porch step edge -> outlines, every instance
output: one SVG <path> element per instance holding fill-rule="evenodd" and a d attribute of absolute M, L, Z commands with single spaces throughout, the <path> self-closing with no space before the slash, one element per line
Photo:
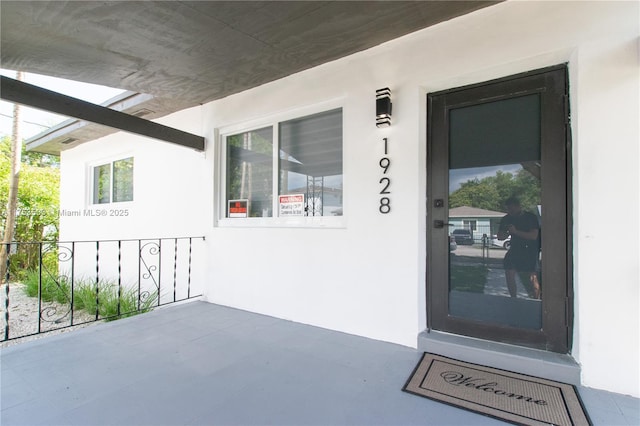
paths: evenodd
<path fill-rule="evenodd" d="M 496 342 L 482 340 L 470 337 L 435 331 L 425 331 L 418 334 L 418 350 L 422 352 L 428 352 L 473 363 L 561 382 L 579 386 L 581 382 L 581 368 L 574 358 L 567 354 L 560 354 Z"/>

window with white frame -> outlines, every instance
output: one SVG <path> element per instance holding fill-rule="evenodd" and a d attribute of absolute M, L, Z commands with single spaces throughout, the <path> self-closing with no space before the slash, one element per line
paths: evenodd
<path fill-rule="evenodd" d="M 270 126 L 226 136 L 224 140 L 226 151 L 226 217 L 273 217 L 296 216 L 341 216 L 343 204 L 343 173 L 342 108 L 327 111 L 277 123 Z"/>
<path fill-rule="evenodd" d="M 109 203 L 133 201 L 133 173 L 134 161 L 133 157 L 127 158 L 99 165 L 93 167 L 93 183 L 92 200 L 93 204 L 104 204 Z"/>
<path fill-rule="evenodd" d="M 273 197 L 273 132 L 271 127 L 249 131 L 226 137 L 227 157 L 227 199 L 229 207 L 228 212 L 229 217 L 244 217 L 271 216 Z M 235 203 L 247 203 L 242 212 L 234 210 Z"/>

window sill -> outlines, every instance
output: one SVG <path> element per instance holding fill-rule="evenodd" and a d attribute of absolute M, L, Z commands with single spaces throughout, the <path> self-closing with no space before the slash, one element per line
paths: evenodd
<path fill-rule="evenodd" d="M 104 203 L 93 203 L 89 202 L 87 205 L 87 208 L 105 208 L 111 206 L 117 207 L 122 206 L 122 207 L 127 206 L 133 205 L 135 203 L 135 199 L 130 201 L 120 201 Z"/>
<path fill-rule="evenodd" d="M 217 226 L 221 228 L 326 228 L 346 228 L 346 220 L 343 216 L 325 217 L 269 217 L 247 218 L 223 218 L 218 220 Z"/>

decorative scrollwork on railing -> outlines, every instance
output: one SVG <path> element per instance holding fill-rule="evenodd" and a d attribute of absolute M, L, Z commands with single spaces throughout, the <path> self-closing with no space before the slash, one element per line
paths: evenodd
<path fill-rule="evenodd" d="M 48 305 L 40 308 L 40 317 L 42 321 L 50 323 L 60 323 L 70 316 L 72 305 L 70 294 L 71 294 L 71 290 L 68 284 L 70 281 L 69 277 L 65 275 L 53 275 L 48 269 L 43 266 L 43 273 L 41 281 L 41 288 L 45 288 L 45 286 L 56 286 L 59 291 L 56 292 L 58 298 L 64 298 L 64 303 L 58 299 L 58 300 L 47 301 Z M 50 292 L 52 290 L 46 289 Z"/>
<path fill-rule="evenodd" d="M 40 315 L 41 320 L 48 323 L 53 323 L 57 324 L 61 323 L 66 320 L 69 316 L 71 312 L 70 306 L 64 305 L 60 305 L 53 303 L 48 306 L 41 308 Z M 59 309 L 63 311 L 63 313 L 59 313 Z"/>
<path fill-rule="evenodd" d="M 144 270 L 141 269 L 141 278 L 145 280 L 151 280 L 158 291 L 160 287 L 159 280 L 159 273 L 160 251 L 160 244 L 153 241 L 146 243 L 140 247 L 139 253 L 141 265 L 144 267 Z M 154 274 L 157 270 L 158 274 Z M 140 296 L 142 298 L 142 291 Z"/>
<path fill-rule="evenodd" d="M 74 256 L 73 249 L 64 245 L 60 245 L 55 242 L 43 242 L 41 250 L 41 271 L 40 284 L 42 291 L 49 293 L 54 293 L 54 288 L 58 299 L 54 301 L 48 301 L 49 305 L 45 307 L 41 307 L 40 313 L 40 317 L 42 321 L 50 323 L 60 323 L 70 316 L 72 308 L 71 293 L 71 289 L 69 285 L 71 281 L 69 277 L 63 274 L 58 274 L 57 271 L 61 263 L 68 262 L 72 260 Z M 53 266 L 43 261 L 44 257 L 50 253 L 54 255 L 57 261 Z"/>
<path fill-rule="evenodd" d="M 139 310 L 144 311 L 148 310 L 152 305 L 156 304 L 158 296 L 158 293 L 155 291 L 142 291 L 140 294 L 140 300 L 141 306 L 140 304 Z"/>
<path fill-rule="evenodd" d="M 160 252 L 160 244 L 154 241 L 151 241 L 146 243 L 141 247 L 141 254 L 146 249 L 150 255 L 158 255 Z"/>
<path fill-rule="evenodd" d="M 58 246 L 58 261 L 61 262 L 67 262 L 72 260 L 73 258 L 73 250 L 67 246 L 61 245 L 62 246 Z"/>
<path fill-rule="evenodd" d="M 147 267 L 145 263 L 146 270 L 149 271 L 142 274 L 142 278 L 146 280 L 151 279 L 155 281 L 154 277 L 153 276 L 153 272 L 157 271 L 157 269 L 158 269 L 156 265 L 151 265 Z M 143 262 L 144 264 L 144 259 Z"/>

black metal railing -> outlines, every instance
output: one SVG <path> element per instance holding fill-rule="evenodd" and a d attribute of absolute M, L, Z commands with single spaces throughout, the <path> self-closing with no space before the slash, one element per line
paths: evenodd
<path fill-rule="evenodd" d="M 7 253 L 0 293 L 0 342 L 15 339 L 102 320 L 111 320 L 146 312 L 156 307 L 202 296 L 204 261 L 204 237 L 179 237 L 175 238 L 133 239 L 62 242 L 58 241 L 20 242 L 5 244 L 0 248 Z"/>

